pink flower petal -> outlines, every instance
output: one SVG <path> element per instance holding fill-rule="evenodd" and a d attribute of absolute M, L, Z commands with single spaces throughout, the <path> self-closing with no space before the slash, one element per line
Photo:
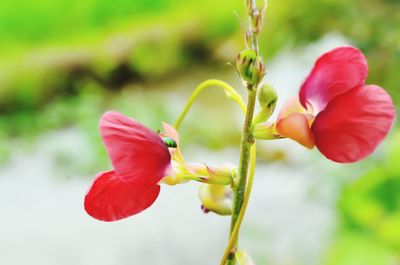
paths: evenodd
<path fill-rule="evenodd" d="M 121 180 L 137 186 L 135 187 L 147 187 L 152 186 L 159 182 L 165 175 L 166 170 L 170 167 L 170 154 L 167 147 L 158 135 L 140 123 L 117 112 L 106 112 L 102 117 L 100 121 L 100 131 L 105 145 L 112 162 L 114 169 Z"/>
<path fill-rule="evenodd" d="M 146 209 L 154 203 L 160 192 L 160 186 L 156 185 L 151 187 L 141 189 L 125 183 L 120 178 L 116 176 L 114 171 L 101 172 L 97 175 L 93 184 L 85 197 L 84 206 L 87 213 L 94 218 L 103 221 L 114 221 L 122 219 L 138 213 Z"/>
<path fill-rule="evenodd" d="M 373 85 L 363 85 L 355 88 L 348 92 L 333 99 L 326 107 L 326 109 L 317 115 L 312 127 L 313 132 L 316 145 L 321 152 L 328 158 L 334 161 L 343 163 L 361 160 L 372 153 L 387 134 L 393 123 L 395 115 L 395 108 L 389 95 L 380 87 Z"/>
<path fill-rule="evenodd" d="M 308 109 L 310 104 L 317 112 L 324 110 L 329 101 L 331 100 L 336 96 L 346 92 L 357 86 L 360 86 L 364 84 L 368 71 L 367 61 L 361 51 L 353 47 L 339 47 L 323 55 L 318 59 L 309 75 L 301 87 L 299 95 L 301 104 Z"/>

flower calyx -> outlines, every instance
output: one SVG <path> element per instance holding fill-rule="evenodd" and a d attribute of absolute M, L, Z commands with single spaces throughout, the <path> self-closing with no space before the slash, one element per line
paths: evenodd
<path fill-rule="evenodd" d="M 222 168 L 212 167 L 205 164 L 195 163 L 178 163 L 174 162 L 173 165 L 173 174 L 169 175 L 162 180 L 162 182 L 168 185 L 173 185 L 185 183 L 191 180 L 209 184 L 233 186 L 237 170 L 236 168 L 229 165 L 224 165 Z"/>
<path fill-rule="evenodd" d="M 277 131 L 276 128 L 276 124 L 272 122 L 262 122 L 254 125 L 252 134 L 255 139 L 264 140 L 273 140 L 283 138 Z"/>

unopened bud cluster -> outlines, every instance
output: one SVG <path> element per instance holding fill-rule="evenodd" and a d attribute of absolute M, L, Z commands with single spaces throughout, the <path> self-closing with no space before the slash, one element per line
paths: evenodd
<path fill-rule="evenodd" d="M 255 50 L 250 49 L 246 49 L 239 54 L 237 58 L 237 69 L 240 76 L 244 82 L 247 87 L 251 86 L 256 87 L 265 75 L 265 67 L 264 63 L 262 59 Z"/>

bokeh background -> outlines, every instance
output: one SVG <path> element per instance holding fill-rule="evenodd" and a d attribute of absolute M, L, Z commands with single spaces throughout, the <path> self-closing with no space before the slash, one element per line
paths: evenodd
<path fill-rule="evenodd" d="M 41 264 L 164 264 L 217 264 L 227 241 L 229 218 L 202 213 L 197 195 L 199 184 L 193 183 L 172 187 L 164 187 L 156 203 L 140 215 L 115 223 L 102 223 L 90 218 L 83 210 L 83 198 L 96 172 L 111 168 L 98 133 L 98 119 L 104 111 L 113 109 L 135 118 L 155 130 L 160 127 L 160 120 L 172 123 L 195 86 L 207 78 L 224 79 L 244 94 L 234 67 L 236 54 L 243 48 L 243 27 L 247 24 L 242 1 L 224 0 L 113 0 L 39 0 L 2 0 L 0 4 L 0 265 Z M 285 265 L 400 265 L 400 131 L 397 123 L 386 140 L 371 157 L 357 164 L 346 165 L 330 162 L 315 150 L 311 152 L 287 140 L 260 143 L 254 191 L 241 235 L 241 246 L 247 249 L 258 264 Z M 379 84 L 391 94 L 397 107 L 400 101 L 400 0 L 284 0 L 270 0 L 265 26 L 261 39 L 261 52 L 267 63 L 267 79 L 279 92 L 279 106 L 288 96 L 296 94 L 318 55 L 338 45 L 349 44 L 359 47 L 369 59 L 369 83 Z M 218 89 L 208 89 L 197 102 L 181 130 L 183 151 L 187 160 L 219 165 L 225 162 L 237 163 L 242 114 Z"/>

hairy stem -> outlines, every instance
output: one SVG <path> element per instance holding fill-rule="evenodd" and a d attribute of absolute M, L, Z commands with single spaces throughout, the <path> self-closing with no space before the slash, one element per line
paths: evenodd
<path fill-rule="evenodd" d="M 178 129 L 196 99 L 203 90 L 208 87 L 214 86 L 222 88 L 225 92 L 227 96 L 236 102 L 244 113 L 246 113 L 246 106 L 241 97 L 236 91 L 234 88 L 233 88 L 228 84 L 220 80 L 215 79 L 211 79 L 203 82 L 198 86 L 196 88 L 191 95 L 186 104 L 183 110 L 174 125 L 175 129 Z"/>
<path fill-rule="evenodd" d="M 225 250 L 224 254 L 221 260 L 221 265 L 225 265 L 226 261 L 230 255 L 236 243 L 238 238 L 238 234 L 246 211 L 250 196 L 252 189 L 253 182 L 254 178 L 256 159 L 256 146 L 255 144 L 251 147 L 250 156 L 250 166 L 249 171 L 248 182 L 242 206 L 240 212 L 233 230 L 230 236 L 230 238 Z M 232 258 L 231 264 L 234 264 L 234 260 Z"/>
<path fill-rule="evenodd" d="M 248 99 L 247 108 L 243 131 L 241 141 L 240 154 L 240 158 L 238 172 L 238 178 L 237 183 L 234 189 L 234 198 L 231 222 L 230 235 L 230 242 L 232 239 L 231 248 L 228 243 L 229 249 L 225 250 L 231 253 L 237 244 L 237 235 L 239 231 L 239 222 L 238 222 L 240 214 L 242 208 L 246 190 L 248 170 L 249 163 L 250 157 L 250 149 L 254 142 L 251 131 L 255 105 L 257 90 L 252 86 L 248 88 Z M 230 254 L 227 261 L 229 265 L 235 264 L 235 256 Z M 236 223 L 238 226 L 236 236 L 234 234 Z M 221 261 L 221 265 L 225 265 L 224 257 Z M 244 215 L 244 212 L 241 214 Z"/>

